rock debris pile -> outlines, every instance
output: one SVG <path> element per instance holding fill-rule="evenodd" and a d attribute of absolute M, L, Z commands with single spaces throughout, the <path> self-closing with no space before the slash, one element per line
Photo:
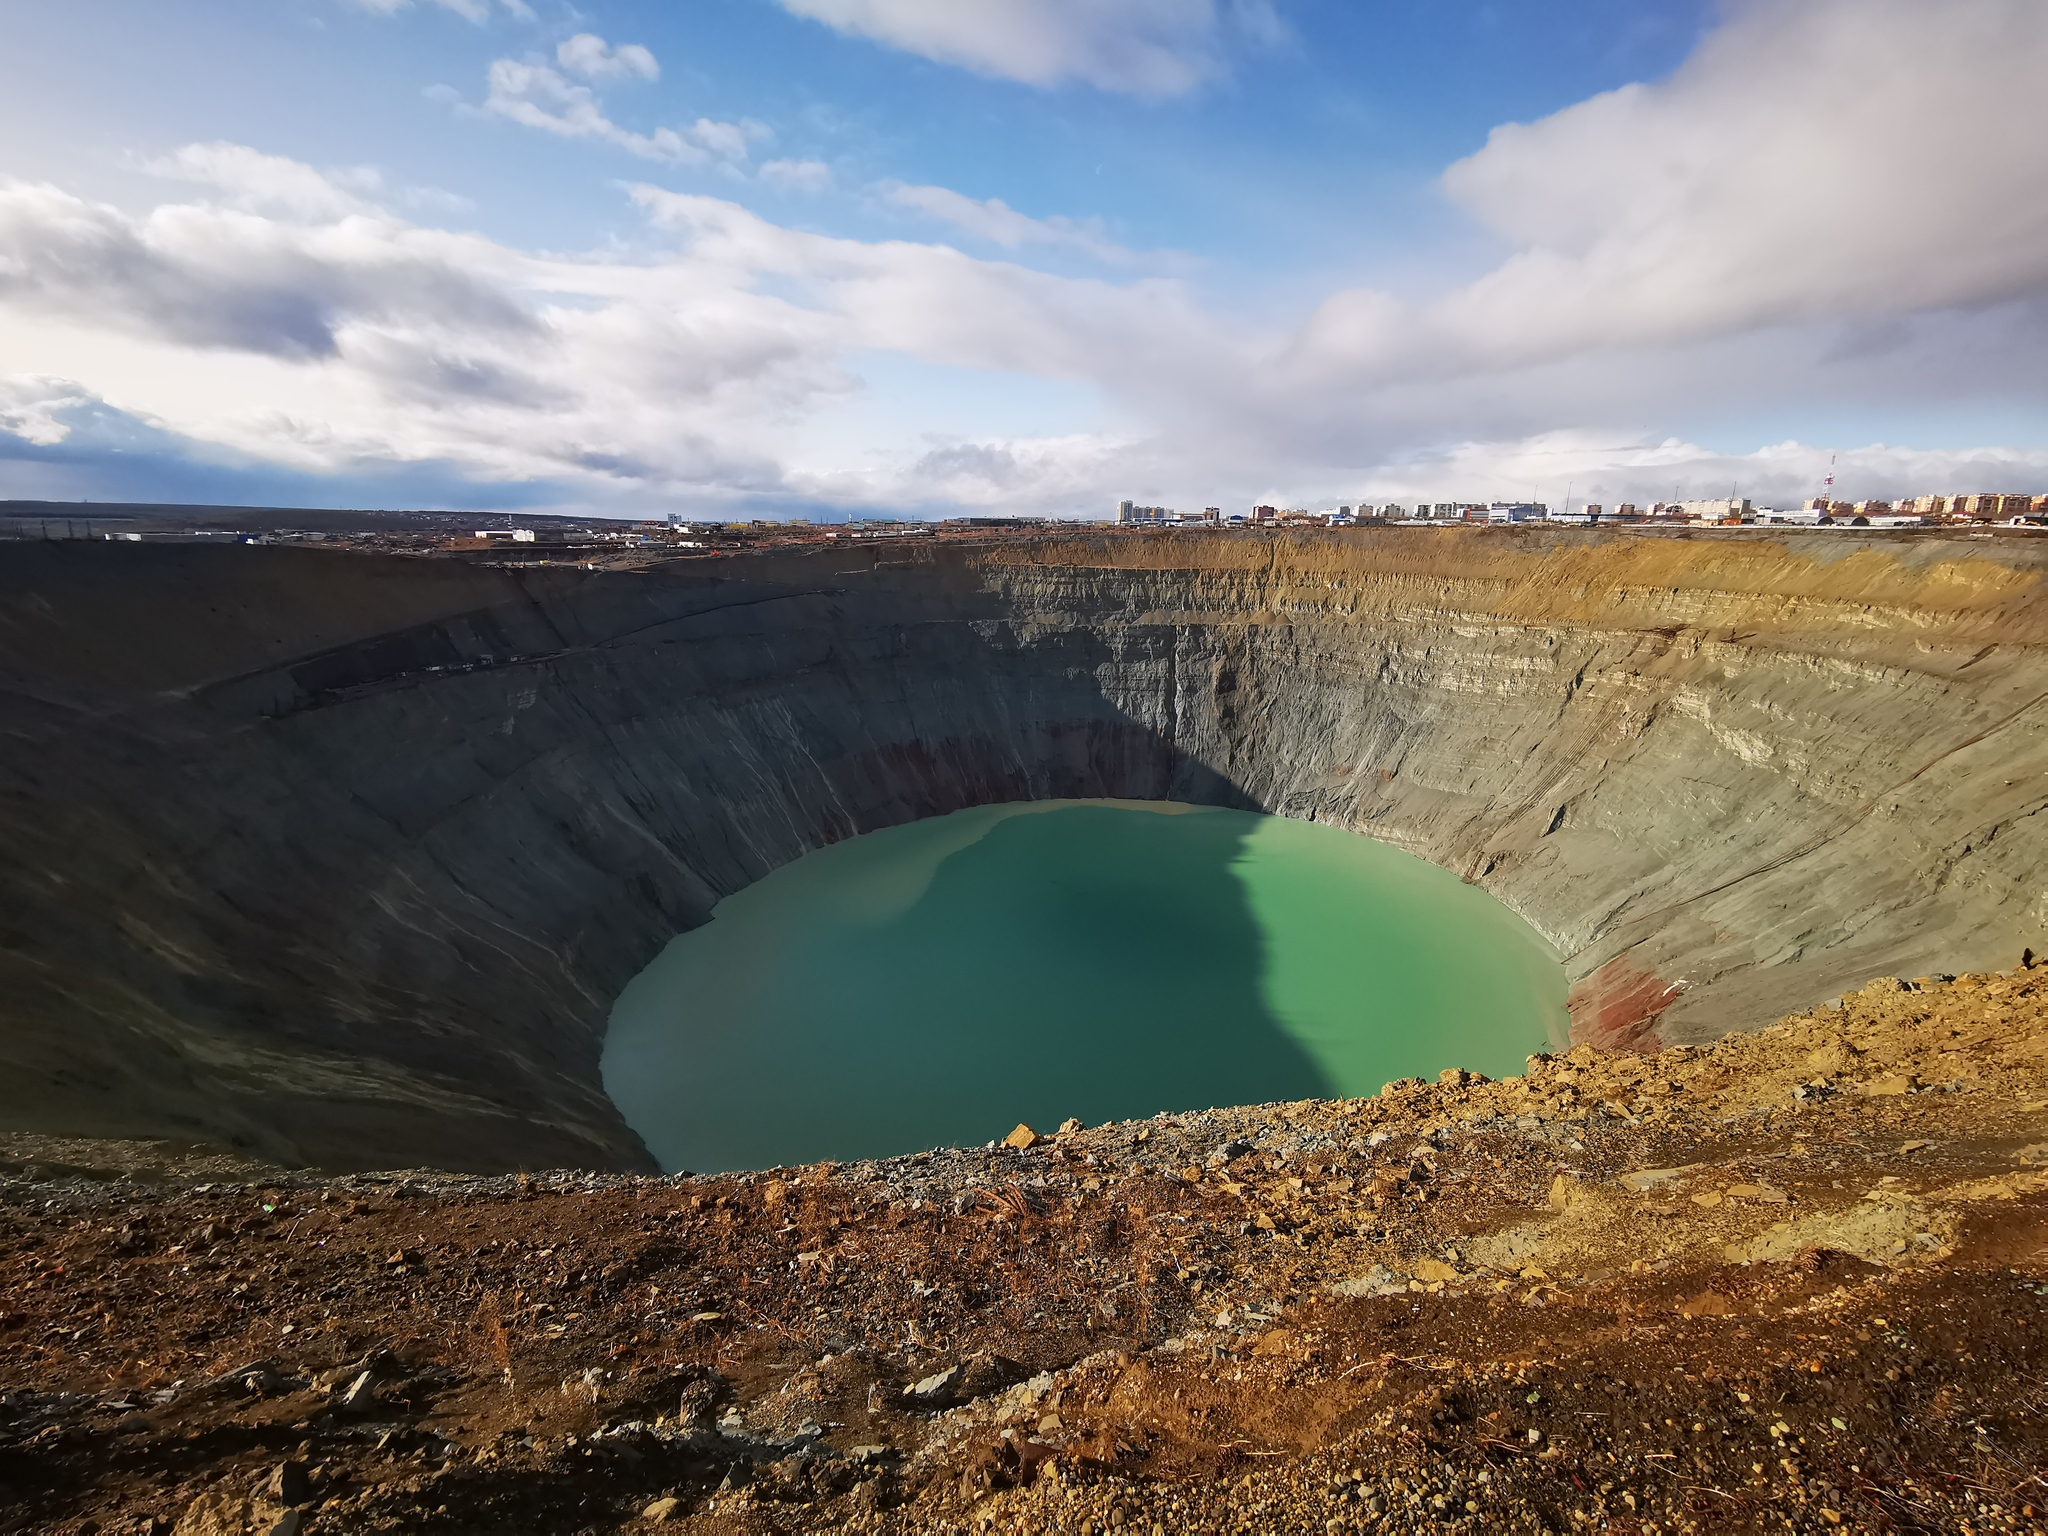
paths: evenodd
<path fill-rule="evenodd" d="M 483 1178 L 419 1172 L 325 1178 L 156 1146 L 7 1139 L 0 1154 L 0 1530 L 199 1535 L 392 1531 L 1331 1532 L 1442 1530 L 2043 1530 L 2048 1518 L 2048 970 L 1881 981 L 1759 1033 L 1653 1055 L 1534 1058 L 1526 1079 L 1392 1083 L 1375 1099 L 1208 1110 L 877 1161 L 692 1178 L 565 1174 Z"/>

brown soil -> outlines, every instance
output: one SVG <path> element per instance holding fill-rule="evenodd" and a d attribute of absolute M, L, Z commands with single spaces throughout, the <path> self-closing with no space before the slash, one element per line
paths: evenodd
<path fill-rule="evenodd" d="M 614 1531 L 661 1523 L 707 1533 L 823 1531 L 2042 1530 L 2048 1519 L 2048 971 L 1873 984 L 1831 1006 L 1704 1049 L 1536 1060 L 1526 1080 L 1393 1084 L 1377 1099 L 1222 1110 L 1066 1132 L 1036 1144 L 704 1179 L 561 1175 L 486 1180 L 429 1173 L 321 1178 L 158 1145 L 5 1140 L 0 1159 L 0 1529 L 81 1532 Z"/>

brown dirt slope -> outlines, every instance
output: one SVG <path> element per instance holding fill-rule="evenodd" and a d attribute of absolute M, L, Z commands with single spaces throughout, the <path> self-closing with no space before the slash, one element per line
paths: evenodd
<path fill-rule="evenodd" d="M 0 1529 L 76 1532 L 704 1531 L 1333 1532 L 1439 1530 L 2043 1530 L 2048 1517 L 2048 970 L 1886 980 L 1760 1033 L 1651 1056 L 1537 1058 L 1525 1080 L 1393 1084 L 1372 1100 L 1265 1105 L 1068 1131 L 1035 1144 L 722 1177 L 360 1175 L 327 1180 L 171 1148 L 12 1141 L 0 1156 Z"/>

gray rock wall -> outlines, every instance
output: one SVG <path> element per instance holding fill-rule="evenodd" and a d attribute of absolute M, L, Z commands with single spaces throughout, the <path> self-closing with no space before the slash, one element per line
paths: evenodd
<path fill-rule="evenodd" d="M 17 546 L 0 576 L 0 1122 L 17 1128 L 238 1139 L 269 1154 L 345 1166 L 645 1166 L 645 1154 L 599 1089 L 597 1065 L 609 997 L 674 934 L 775 866 L 839 838 L 979 803 L 1060 796 L 1166 797 L 1309 816 L 1378 836 L 1468 875 L 1527 917 L 1567 957 L 1579 1035 L 1613 1047 L 1703 1037 L 1763 1022 L 1881 972 L 2008 964 L 2048 926 L 2041 806 L 2048 802 L 2041 546 L 2031 542 L 1378 530 L 1299 539 L 1205 535 L 841 550 L 688 562 L 638 574 L 526 571 L 278 548 Z"/>

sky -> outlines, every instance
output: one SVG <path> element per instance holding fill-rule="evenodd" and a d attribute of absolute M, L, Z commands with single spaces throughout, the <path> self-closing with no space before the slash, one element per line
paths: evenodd
<path fill-rule="evenodd" d="M 1534 498 L 1554 505 L 1738 495 L 1785 506 L 1817 493 L 1832 461 L 1838 497 L 2048 490 L 2048 145 L 2036 97 L 2048 67 L 2048 7 L 2039 0 L 349 0 L 0 0 L 0 497 L 744 516 L 1107 515 L 1119 499 L 1188 508 Z"/>

